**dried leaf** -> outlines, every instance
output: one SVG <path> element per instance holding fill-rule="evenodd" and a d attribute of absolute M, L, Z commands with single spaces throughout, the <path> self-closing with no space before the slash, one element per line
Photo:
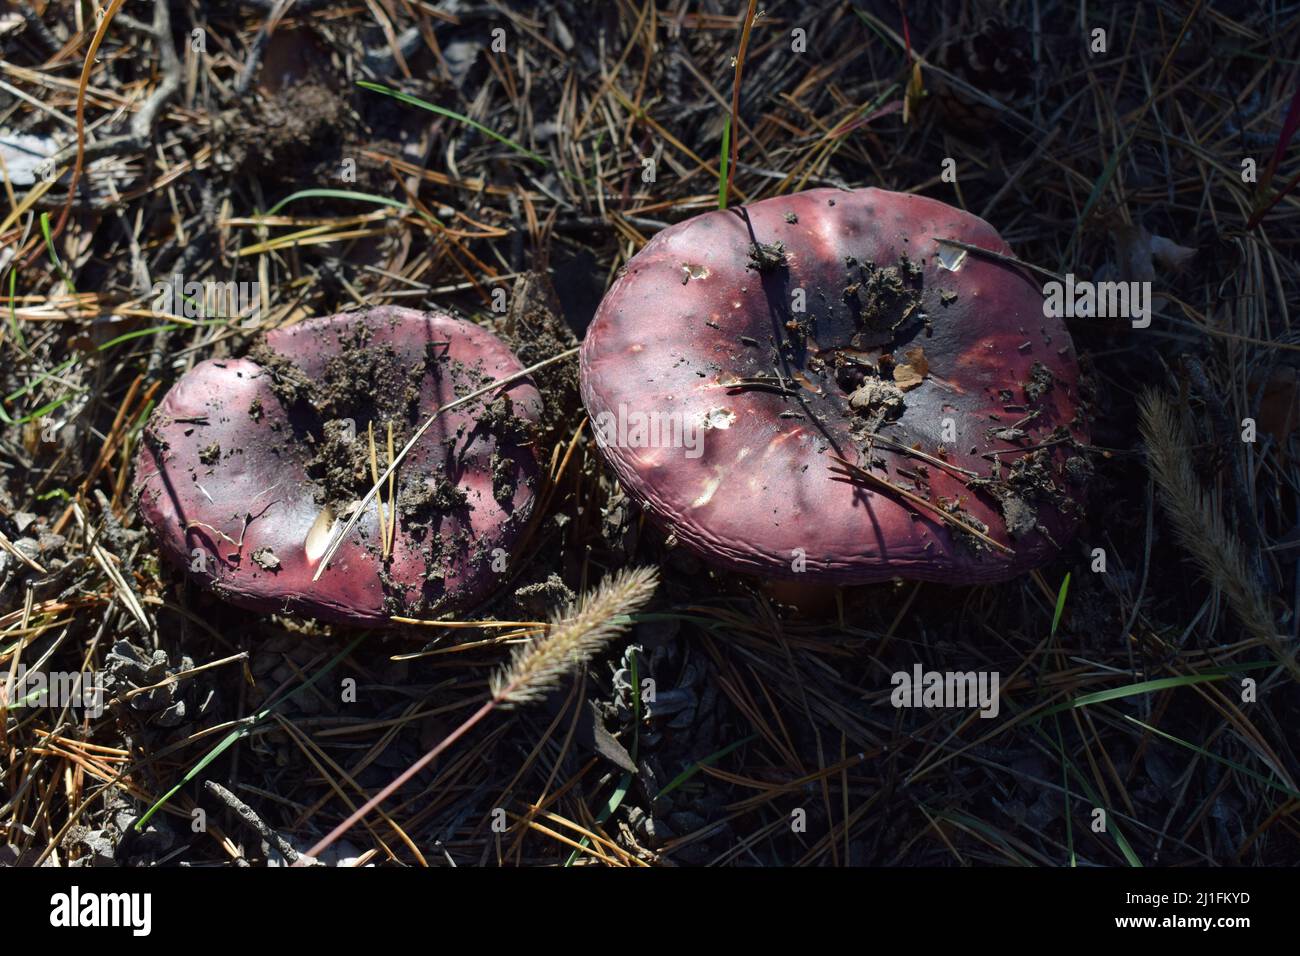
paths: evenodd
<path fill-rule="evenodd" d="M 922 384 L 929 369 L 928 362 L 921 347 L 914 347 L 904 351 L 904 357 L 908 361 L 894 365 L 893 375 L 895 383 L 902 391 L 908 391 Z"/>
<path fill-rule="evenodd" d="M 1144 226 L 1126 226 L 1116 230 L 1115 239 L 1117 248 L 1119 277 L 1126 281 L 1154 281 L 1156 274 L 1156 264 L 1164 270 L 1176 270 L 1196 254 L 1196 249 L 1183 246 L 1163 236 L 1153 236 Z"/>

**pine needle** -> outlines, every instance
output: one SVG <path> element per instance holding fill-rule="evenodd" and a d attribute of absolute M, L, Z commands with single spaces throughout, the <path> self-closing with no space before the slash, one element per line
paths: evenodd
<path fill-rule="evenodd" d="M 379 484 L 376 447 L 373 430 L 373 423 L 367 423 L 369 450 L 369 460 L 372 478 L 375 484 Z M 388 536 L 386 527 L 385 512 L 381 495 L 376 501 L 381 542 L 383 553 L 383 558 L 387 559 L 387 548 Z"/>

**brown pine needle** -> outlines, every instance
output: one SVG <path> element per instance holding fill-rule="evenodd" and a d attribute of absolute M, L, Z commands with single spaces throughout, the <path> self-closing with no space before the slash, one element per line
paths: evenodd
<path fill-rule="evenodd" d="M 738 51 L 735 61 L 735 75 L 733 85 L 731 107 L 729 152 L 725 196 L 729 203 L 732 192 L 740 133 L 739 125 L 739 102 L 743 69 L 752 28 L 756 14 L 757 0 L 749 0 L 747 11 L 742 26 L 742 32 Z"/>
<path fill-rule="evenodd" d="M 911 456 L 946 471 L 963 480 L 967 478 L 979 478 L 978 473 L 960 467 L 935 456 L 911 447 L 879 433 L 871 436 L 871 443 L 881 443 L 888 449 Z"/>
<path fill-rule="evenodd" d="M 989 536 L 974 526 L 921 497 L 837 456 L 830 456 L 841 465 L 849 480 L 856 480 L 890 494 L 898 495 L 913 505 L 936 515 L 944 522 L 972 535 L 987 545 L 1009 555 L 1014 555 L 1014 551 Z"/>

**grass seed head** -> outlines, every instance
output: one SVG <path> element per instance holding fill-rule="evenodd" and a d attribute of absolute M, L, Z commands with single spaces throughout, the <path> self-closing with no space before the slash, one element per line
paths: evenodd
<path fill-rule="evenodd" d="M 658 572 L 653 566 L 621 570 L 553 617 L 546 634 L 517 649 L 508 665 L 495 675 L 492 682 L 492 695 L 501 705 L 513 706 L 538 700 L 557 685 L 561 678 L 589 660 L 626 629 L 630 621 L 629 616 L 642 608 L 654 594 L 658 584 Z"/>

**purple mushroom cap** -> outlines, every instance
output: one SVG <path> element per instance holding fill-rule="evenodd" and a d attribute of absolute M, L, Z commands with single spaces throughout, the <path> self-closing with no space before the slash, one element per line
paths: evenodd
<path fill-rule="evenodd" d="M 842 584 L 901 578 L 963 583 L 1003 580 L 1047 561 L 1074 532 L 1088 464 L 1075 448 L 1088 437 L 1080 411 L 1079 372 L 1071 339 L 1060 318 L 1045 316 L 1042 288 L 1018 266 L 938 241 L 946 238 L 1008 257 L 1012 250 L 984 220 L 932 199 L 875 189 L 818 189 L 695 217 L 659 232 L 631 259 L 600 304 L 581 351 L 581 391 L 603 452 L 629 494 L 683 545 L 718 567 L 769 577 Z"/>
<path fill-rule="evenodd" d="M 182 376 L 153 413 L 138 454 L 135 479 L 141 513 L 166 559 L 231 604 L 259 611 L 294 612 L 336 622 L 384 627 L 392 616 L 459 610 L 483 599 L 494 589 L 531 516 L 539 471 L 530 437 L 541 413 L 541 397 L 529 379 L 520 379 L 439 415 L 401 463 L 392 486 L 371 502 L 317 581 L 313 581 L 327 543 L 372 485 L 371 448 L 381 475 L 388 463 L 389 425 L 397 452 L 435 409 L 523 368 L 516 357 L 489 331 L 445 314 L 384 307 L 311 320 L 270 332 L 245 358 L 202 362 Z"/>

